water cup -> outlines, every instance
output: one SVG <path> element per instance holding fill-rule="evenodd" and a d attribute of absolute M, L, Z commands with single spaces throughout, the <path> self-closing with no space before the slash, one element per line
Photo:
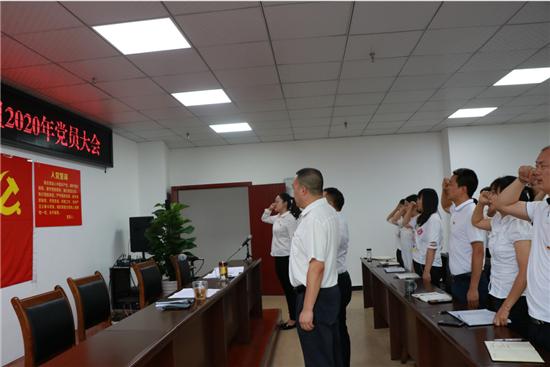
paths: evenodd
<path fill-rule="evenodd" d="M 201 302 L 205 301 L 207 296 L 208 284 L 209 283 L 205 280 L 198 280 L 192 282 L 192 286 L 194 291 L 195 300 Z"/>

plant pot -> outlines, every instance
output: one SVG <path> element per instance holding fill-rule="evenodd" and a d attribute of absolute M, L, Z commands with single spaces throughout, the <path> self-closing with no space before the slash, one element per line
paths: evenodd
<path fill-rule="evenodd" d="M 177 281 L 173 281 L 165 280 L 163 279 L 162 281 L 163 297 L 167 297 L 169 295 L 173 293 L 177 290 Z"/>

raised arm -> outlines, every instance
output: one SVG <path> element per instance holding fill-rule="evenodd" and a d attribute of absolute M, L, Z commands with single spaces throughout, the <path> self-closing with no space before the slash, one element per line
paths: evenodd
<path fill-rule="evenodd" d="M 273 204 L 270 205 L 270 207 L 265 209 L 262 215 L 261 219 L 264 223 L 273 224 L 276 217 L 277 216 L 271 216 L 271 214 L 275 206 L 274 202 Z"/>
<path fill-rule="evenodd" d="M 413 216 L 413 212 L 415 207 L 416 207 L 416 203 L 414 202 L 410 202 L 406 204 L 406 211 L 403 217 L 403 227 L 410 228 L 412 227 L 409 224 Z"/>
<path fill-rule="evenodd" d="M 394 224 L 395 224 L 394 220 L 393 220 L 397 213 L 399 213 L 401 209 L 402 205 L 403 204 L 398 203 L 398 204 L 388 215 L 386 219 L 386 221 L 390 222 Z"/>
<path fill-rule="evenodd" d="M 524 186 L 533 182 L 534 180 L 533 167 L 525 166 L 521 166 L 518 171 L 518 178 L 503 191 L 498 196 L 495 207 L 505 214 L 510 215 L 525 220 L 529 220 L 525 202 L 520 202 L 519 199 Z"/>
<path fill-rule="evenodd" d="M 441 203 L 442 208 L 448 213 L 449 213 L 449 208 L 450 208 L 452 204 L 451 200 L 448 199 L 447 192 L 447 188 L 450 182 L 449 178 L 444 178 L 442 184 Z"/>
<path fill-rule="evenodd" d="M 476 206 L 472 215 L 471 221 L 473 225 L 477 228 L 487 231 L 491 231 L 491 223 L 490 219 L 485 218 L 483 211 L 484 207 L 489 204 L 490 199 L 487 191 L 480 193 L 479 201 Z"/>

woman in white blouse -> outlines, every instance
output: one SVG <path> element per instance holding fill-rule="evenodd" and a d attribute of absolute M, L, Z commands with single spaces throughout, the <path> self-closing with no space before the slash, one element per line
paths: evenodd
<path fill-rule="evenodd" d="M 403 225 L 403 218 L 406 213 L 407 205 L 409 203 L 417 201 L 417 195 L 413 194 L 402 200 L 402 204 L 400 203 L 398 207 L 388 216 L 387 220 L 396 226 L 397 231 L 396 235 L 398 246 L 396 253 L 396 256 L 398 261 L 402 267 L 409 271 L 413 271 L 413 255 L 412 251 L 414 246 L 414 237 L 413 230 L 409 227 Z M 412 216 L 413 217 L 419 214 L 414 206 Z"/>
<path fill-rule="evenodd" d="M 496 312 L 494 324 L 498 326 L 507 326 L 507 319 L 511 320 L 510 327 L 527 338 L 527 330 L 529 322 L 527 303 L 524 294 L 527 284 L 527 268 L 531 244 L 532 227 L 529 222 L 502 213 L 497 211 L 492 218 L 485 218 L 483 213 L 485 205 L 489 207 L 489 211 L 494 211 L 493 205 L 501 192 L 515 180 L 515 176 L 507 176 L 497 179 L 492 183 L 490 192 L 483 192 L 480 196 L 479 201 L 472 216 L 472 224 L 476 227 L 490 232 L 488 239 L 488 245 L 491 256 L 491 271 L 489 287 L 489 309 Z M 520 201 L 532 201 L 532 195 L 527 191 L 523 191 Z"/>
<path fill-rule="evenodd" d="M 296 297 L 294 289 L 289 280 L 289 260 L 291 241 L 297 226 L 297 219 L 300 215 L 300 211 L 297 207 L 293 198 L 285 192 L 277 195 L 274 201 L 269 208 L 265 209 L 262 215 L 262 221 L 273 225 L 272 232 L 271 256 L 275 258 L 275 268 L 277 276 L 285 293 L 289 314 L 289 320 L 279 326 L 283 330 L 287 330 L 296 327 Z M 276 211 L 277 215 L 271 215 L 272 211 Z"/>
<path fill-rule="evenodd" d="M 443 274 L 442 267 L 441 252 L 443 235 L 441 218 L 438 212 L 438 205 L 439 201 L 438 196 L 435 190 L 428 188 L 424 188 L 418 194 L 418 198 L 416 205 L 413 203 L 410 204 L 403 220 L 404 225 L 414 230 L 413 267 L 415 271 L 425 282 L 430 282 L 438 287 Z M 414 217 L 412 215 L 415 205 L 420 214 Z"/>

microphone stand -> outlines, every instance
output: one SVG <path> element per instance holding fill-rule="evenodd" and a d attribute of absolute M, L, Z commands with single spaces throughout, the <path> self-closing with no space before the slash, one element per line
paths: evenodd
<path fill-rule="evenodd" d="M 250 246 L 249 242 L 251 241 L 247 241 L 246 244 L 246 256 L 245 260 L 244 260 L 246 264 L 250 264 L 252 261 L 253 260 L 251 255 L 250 252 Z"/>

